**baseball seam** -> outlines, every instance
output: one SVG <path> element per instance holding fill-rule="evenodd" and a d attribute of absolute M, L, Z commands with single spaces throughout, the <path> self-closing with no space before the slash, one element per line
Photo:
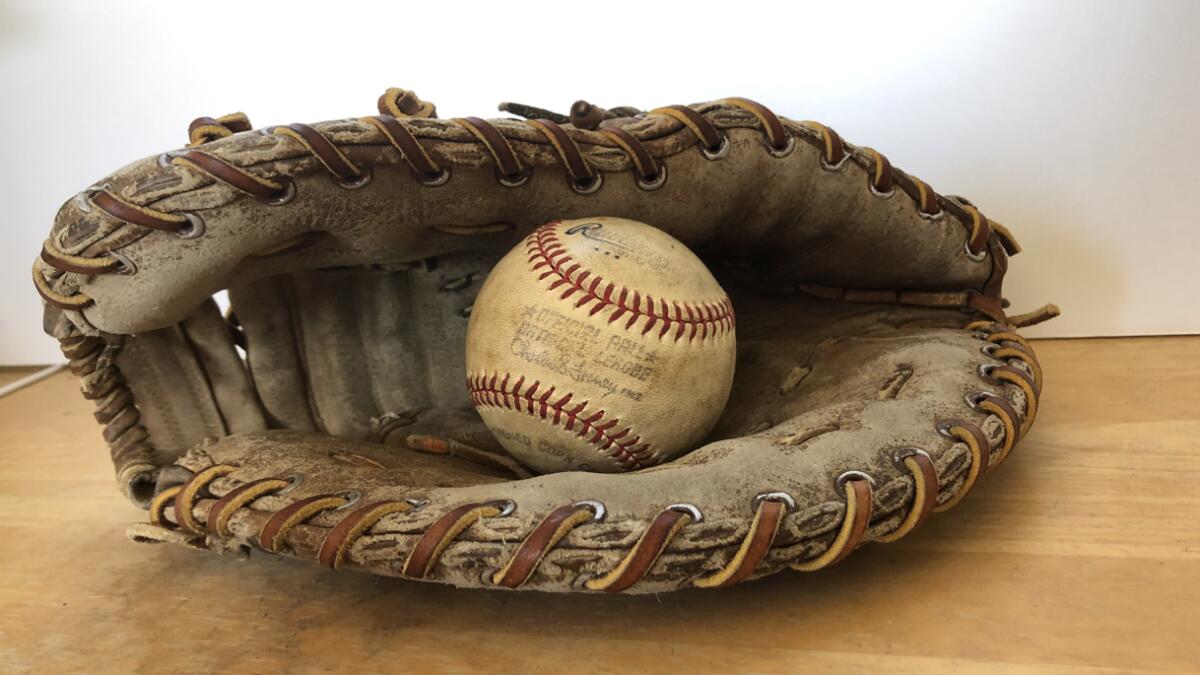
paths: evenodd
<path fill-rule="evenodd" d="M 592 303 L 588 317 L 610 308 L 616 308 L 607 319 L 610 325 L 626 314 L 630 315 L 623 327 L 628 332 L 642 317 L 647 319 L 641 333 L 646 334 L 659 324 L 658 337 L 662 338 L 674 328 L 673 340 L 679 341 L 687 332 L 689 341 L 699 334 L 700 340 L 732 330 L 735 320 L 731 301 L 724 295 L 717 299 L 702 302 L 670 301 L 608 282 L 602 277 L 586 269 L 569 254 L 559 238 L 555 222 L 540 227 L 527 238 L 528 261 L 534 273 L 544 269 L 538 277 L 539 281 L 555 277 L 546 290 L 553 292 L 566 285 L 558 299 L 565 300 L 579 292 L 580 296 L 573 306 L 580 308 Z"/>
<path fill-rule="evenodd" d="M 495 372 L 490 375 L 468 375 L 467 386 L 471 400 L 476 408 L 485 407 L 501 408 L 536 416 L 577 436 L 594 445 L 627 470 L 646 468 L 658 464 L 649 442 L 642 442 L 642 435 L 634 434 L 629 426 L 616 430 L 621 420 L 608 417 L 605 410 L 587 411 L 589 400 L 572 404 L 575 394 L 570 391 L 555 398 L 557 386 L 551 386 L 543 390 L 539 380 L 525 386 L 526 379 L 523 375 L 510 384 L 511 375 L 506 372 L 502 378 Z"/>

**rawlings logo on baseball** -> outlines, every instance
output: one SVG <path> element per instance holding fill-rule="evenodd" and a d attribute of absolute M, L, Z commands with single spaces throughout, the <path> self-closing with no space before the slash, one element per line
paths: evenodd
<path fill-rule="evenodd" d="M 629 471 L 655 465 L 695 448 L 716 423 L 730 392 L 735 362 L 734 312 L 730 300 L 701 261 L 681 243 L 654 227 L 618 217 L 553 222 L 537 229 L 498 263 L 481 289 L 472 311 L 467 339 L 467 384 L 473 404 L 502 445 L 521 462 L 541 472 L 570 470 Z"/>

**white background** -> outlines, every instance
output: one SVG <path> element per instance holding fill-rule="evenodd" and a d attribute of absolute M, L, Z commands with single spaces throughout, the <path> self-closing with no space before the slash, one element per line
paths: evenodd
<path fill-rule="evenodd" d="M 740 95 L 759 100 L 789 118 L 822 120 L 854 143 L 873 146 L 941 192 L 965 195 L 1015 232 L 1027 251 L 1013 259 L 1006 289 L 1015 313 L 1055 300 L 1066 315 L 1028 333 L 1044 337 L 1200 332 L 1196 258 L 1200 250 L 1200 131 L 1200 2 L 804 2 L 669 3 L 349 2 L 77 2 L 0 0 L 0 285 L 0 365 L 61 361 L 53 342 L 40 333 L 40 303 L 30 281 L 30 267 L 60 203 L 127 161 L 183 145 L 189 120 L 243 109 L 257 126 L 372 114 L 375 99 L 388 85 L 409 88 L 438 105 L 440 116 L 492 115 L 498 100 L 520 101 L 565 111 L 574 99 L 644 108 Z"/>

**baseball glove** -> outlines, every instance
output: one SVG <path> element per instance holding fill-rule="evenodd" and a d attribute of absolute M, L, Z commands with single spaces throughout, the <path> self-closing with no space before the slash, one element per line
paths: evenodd
<path fill-rule="evenodd" d="M 866 541 L 892 542 L 914 530 L 933 512 L 950 509 L 1007 456 L 1035 419 L 1043 378 L 1033 350 L 1015 329 L 1058 313 L 1052 305 L 1023 316 L 1007 316 L 1000 286 L 1017 241 L 966 199 L 938 194 L 870 148 L 853 146 L 822 124 L 788 120 L 745 98 L 641 111 L 576 103 L 569 116 L 509 103 L 500 108 L 529 119 L 437 119 L 433 105 L 394 88 L 380 98 L 378 116 L 253 130 L 242 113 L 192 122 L 188 147 L 131 163 L 66 201 L 34 267 L 34 282 L 46 303 L 45 330 L 59 340 L 104 430 L 121 487 L 150 517 L 128 531 L 134 541 L 176 543 L 219 551 L 261 550 L 315 560 L 323 565 L 471 587 L 639 593 L 729 585 L 789 568 L 808 572 L 833 565 Z M 659 227 L 691 247 L 711 267 L 737 308 L 738 353 L 733 394 L 707 442 L 675 461 L 618 474 L 569 473 L 535 476 L 503 453 L 476 413 L 464 382 L 464 335 L 474 295 L 493 262 L 548 220 L 605 215 L 631 218 Z M 229 311 L 223 314 L 213 297 L 227 288 Z"/>

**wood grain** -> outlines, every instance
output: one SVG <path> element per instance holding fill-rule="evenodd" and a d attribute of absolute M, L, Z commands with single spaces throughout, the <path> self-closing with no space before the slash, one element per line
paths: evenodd
<path fill-rule="evenodd" d="M 867 546 L 833 569 L 815 574 L 786 573 L 724 591 L 690 591 L 653 597 L 568 596 L 462 590 L 326 570 L 307 563 L 257 554 L 248 560 L 195 553 L 177 547 L 132 545 L 123 537 L 126 525 L 145 517 L 118 494 L 98 430 L 72 376 L 64 373 L 0 401 L 0 538 L 0 672 L 310 671 L 421 672 L 487 671 L 908 672 L 1116 672 L 1200 669 L 1200 355 L 1200 337 L 1038 341 L 1048 380 L 1039 422 L 1002 468 L 987 477 L 965 501 L 896 544 Z M 24 374 L 6 370 L 0 384 Z"/>

